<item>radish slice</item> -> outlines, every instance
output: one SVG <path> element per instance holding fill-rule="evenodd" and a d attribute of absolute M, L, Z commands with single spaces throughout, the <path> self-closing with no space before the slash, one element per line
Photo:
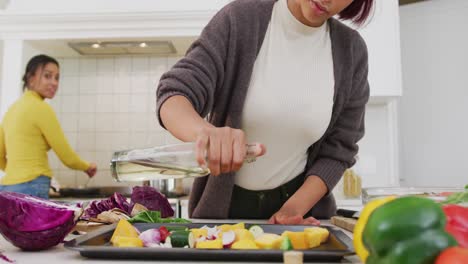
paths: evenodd
<path fill-rule="evenodd" d="M 211 227 L 213 228 L 207 228 L 208 232 L 207 237 L 208 240 L 213 240 L 217 238 L 219 234 L 220 231 L 215 227 Z"/>
<path fill-rule="evenodd" d="M 235 239 L 235 232 L 231 230 L 230 231 L 224 232 L 222 236 L 222 241 L 224 249 L 225 248 L 230 248 L 233 243 L 234 243 Z"/>

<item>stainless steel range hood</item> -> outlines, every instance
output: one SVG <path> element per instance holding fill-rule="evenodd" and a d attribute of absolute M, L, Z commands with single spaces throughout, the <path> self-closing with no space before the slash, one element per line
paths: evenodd
<path fill-rule="evenodd" d="M 107 41 L 105 42 L 69 42 L 68 45 L 77 52 L 81 55 L 89 55 L 93 56 L 104 55 L 144 55 L 142 54 L 150 55 L 172 55 L 176 53 L 176 49 L 171 41 Z"/>
<path fill-rule="evenodd" d="M 402 5 L 414 3 L 426 1 L 427 0 L 399 0 L 399 5 Z"/>
<path fill-rule="evenodd" d="M 174 37 L 163 36 L 159 37 L 125 38 L 104 38 L 100 39 L 96 38 L 82 39 L 53 39 L 35 40 L 27 41 L 27 46 L 30 46 L 32 49 L 40 51 L 45 54 L 56 57 L 83 57 L 88 56 L 92 57 L 121 56 L 149 56 L 172 57 L 179 57 L 184 55 L 189 47 L 196 38 L 187 36 L 179 37 Z"/>

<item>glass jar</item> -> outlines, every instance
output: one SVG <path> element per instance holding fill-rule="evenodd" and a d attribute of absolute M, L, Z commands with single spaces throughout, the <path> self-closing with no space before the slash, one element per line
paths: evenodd
<path fill-rule="evenodd" d="M 346 198 L 358 198 L 361 196 L 362 190 L 362 178 L 351 169 L 347 169 L 344 173 L 343 178 L 343 191 Z"/>

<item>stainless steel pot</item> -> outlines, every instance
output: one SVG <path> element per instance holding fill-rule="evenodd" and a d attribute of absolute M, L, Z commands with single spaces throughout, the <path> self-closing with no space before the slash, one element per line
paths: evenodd
<path fill-rule="evenodd" d="M 185 185 L 184 184 L 184 180 L 182 179 L 164 179 L 162 180 L 158 180 L 152 181 L 150 182 L 150 186 L 154 187 L 168 198 L 175 198 L 184 196 L 188 195 L 187 189 Z"/>

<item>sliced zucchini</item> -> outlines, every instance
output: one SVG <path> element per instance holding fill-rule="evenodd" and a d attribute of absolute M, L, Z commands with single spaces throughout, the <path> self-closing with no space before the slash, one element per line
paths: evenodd
<path fill-rule="evenodd" d="M 170 236 L 172 247 L 182 247 L 189 246 L 189 237 L 190 231 L 186 231 L 184 230 L 182 231 L 173 231 Z"/>
<path fill-rule="evenodd" d="M 189 229 L 185 226 L 166 226 L 167 230 L 171 232 L 174 231 L 186 231 Z"/>
<path fill-rule="evenodd" d="M 291 241 L 287 236 L 283 236 L 283 239 L 280 245 L 280 249 L 283 250 L 292 250 L 293 248 L 292 242 Z"/>

